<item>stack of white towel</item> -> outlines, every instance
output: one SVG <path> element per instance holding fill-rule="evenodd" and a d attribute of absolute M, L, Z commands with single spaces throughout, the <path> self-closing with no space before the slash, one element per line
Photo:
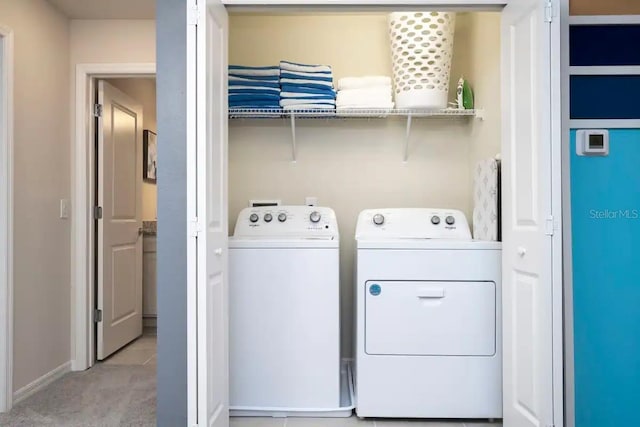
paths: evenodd
<path fill-rule="evenodd" d="M 335 110 L 335 98 L 336 94 L 333 87 L 333 76 L 331 67 L 324 65 L 311 65 L 301 64 L 285 61 L 281 61 L 280 66 L 280 83 L 281 87 L 280 102 L 280 106 L 285 110 L 315 109 L 330 110 Z"/>
<path fill-rule="evenodd" d="M 364 109 L 394 109 L 394 103 L 392 97 L 392 91 L 391 78 L 386 76 L 366 76 L 362 77 L 347 77 L 339 79 L 336 103 L 337 110 Z"/>

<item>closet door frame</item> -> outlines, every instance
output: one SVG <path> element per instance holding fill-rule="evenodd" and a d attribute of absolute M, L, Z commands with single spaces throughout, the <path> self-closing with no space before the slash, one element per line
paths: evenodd
<path fill-rule="evenodd" d="M 553 377 L 554 399 L 554 418 L 555 426 L 564 426 L 564 399 L 563 314 L 563 256 L 562 252 L 563 220 L 566 216 L 563 211 L 562 192 L 567 175 L 563 173 L 564 152 L 562 147 L 566 145 L 566 137 L 563 132 L 566 120 L 563 95 L 563 102 L 552 105 L 554 117 L 561 118 L 552 124 L 551 150 L 553 158 L 551 192 L 553 196 L 552 205 L 553 216 L 555 221 L 552 239 L 553 253 L 552 263 L 553 267 Z M 418 7 L 437 8 L 441 10 L 462 11 L 499 11 L 507 4 L 515 0 L 406 0 L 399 2 L 388 0 L 267 0 L 221 0 L 229 12 L 312 12 L 320 11 L 327 12 L 390 11 L 413 10 Z M 565 90 L 562 69 L 568 54 L 565 44 L 561 42 L 561 36 L 568 27 L 566 16 L 569 0 L 539 0 L 549 4 L 552 19 L 560 19 L 559 29 L 552 32 L 552 88 L 552 95 L 560 99 L 560 92 Z M 189 42 L 189 50 L 196 51 L 195 43 Z"/>

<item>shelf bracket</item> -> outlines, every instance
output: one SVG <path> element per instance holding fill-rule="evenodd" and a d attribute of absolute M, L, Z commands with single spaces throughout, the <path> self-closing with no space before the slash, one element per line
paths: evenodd
<path fill-rule="evenodd" d="M 405 139 L 404 153 L 403 162 L 406 163 L 408 162 L 409 148 L 409 144 L 411 132 L 412 120 L 412 115 L 408 113 L 407 117 L 407 121 Z"/>
<path fill-rule="evenodd" d="M 476 119 L 483 121 L 485 120 L 485 110 L 483 109 L 476 109 L 475 111 L 475 115 Z"/>
<path fill-rule="evenodd" d="M 296 129 L 295 114 L 291 113 L 290 117 L 291 123 L 290 122 L 291 127 L 292 145 L 292 162 L 295 163 L 297 162 L 297 155 L 296 134 Z"/>

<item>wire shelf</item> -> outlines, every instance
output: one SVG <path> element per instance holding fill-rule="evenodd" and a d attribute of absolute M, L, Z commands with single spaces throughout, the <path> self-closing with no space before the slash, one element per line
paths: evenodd
<path fill-rule="evenodd" d="M 454 117 L 474 117 L 479 116 L 480 110 L 472 109 L 467 110 L 461 109 L 426 110 L 416 109 L 355 109 L 335 110 L 307 109 L 282 111 L 282 109 L 243 109 L 231 108 L 229 111 L 229 119 L 249 118 L 289 118 L 291 117 L 302 118 L 383 118 L 392 116 L 409 117 L 441 118 Z"/>

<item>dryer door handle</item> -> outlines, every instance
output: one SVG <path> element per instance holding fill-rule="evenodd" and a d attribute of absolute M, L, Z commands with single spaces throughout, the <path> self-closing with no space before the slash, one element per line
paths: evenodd
<path fill-rule="evenodd" d="M 419 289 L 417 297 L 420 299 L 437 299 L 444 298 L 445 294 L 444 289 L 440 288 L 432 288 L 430 289 Z"/>

